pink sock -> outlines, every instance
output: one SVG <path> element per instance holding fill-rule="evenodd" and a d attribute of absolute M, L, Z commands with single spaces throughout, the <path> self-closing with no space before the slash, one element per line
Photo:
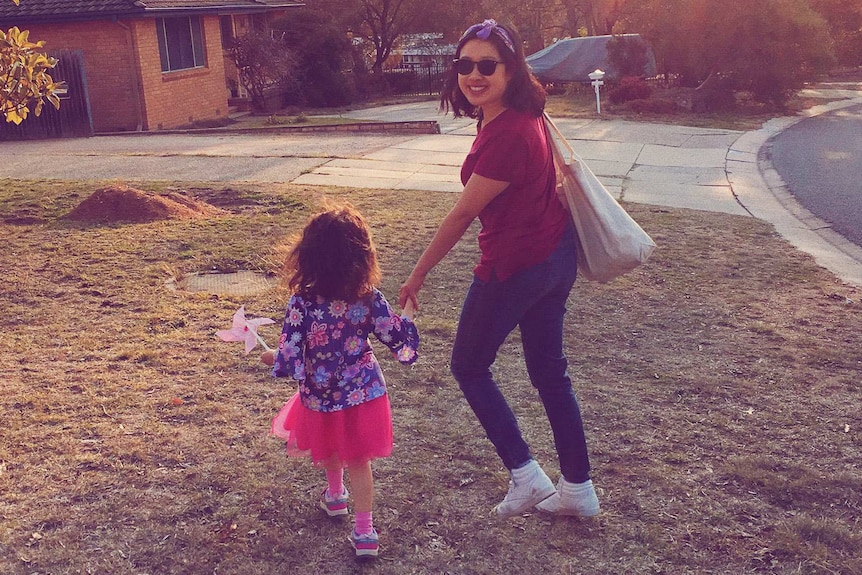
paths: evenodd
<path fill-rule="evenodd" d="M 327 469 L 326 471 L 326 475 L 330 497 L 338 497 L 344 492 L 343 475 L 343 468 L 331 470 Z"/>
<path fill-rule="evenodd" d="M 356 512 L 355 531 L 357 534 L 362 535 L 371 533 L 373 529 L 372 512 Z"/>

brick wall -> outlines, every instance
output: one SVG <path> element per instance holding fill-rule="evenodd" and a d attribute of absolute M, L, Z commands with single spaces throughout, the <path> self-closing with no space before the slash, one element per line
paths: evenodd
<path fill-rule="evenodd" d="M 200 69 L 162 73 L 154 18 L 114 22 L 100 21 L 22 26 L 29 30 L 31 40 L 46 40 L 46 51 L 64 49 L 83 50 L 94 128 L 98 132 L 144 130 L 169 129 L 201 120 L 227 117 L 227 93 L 218 16 L 203 16 L 206 66 Z"/>
<path fill-rule="evenodd" d="M 228 112 L 227 92 L 218 16 L 202 16 L 206 67 L 162 73 L 158 48 L 158 42 L 154 20 L 137 20 L 132 24 L 139 57 L 145 125 L 144 130 L 170 129 L 200 121 L 226 117 Z"/>

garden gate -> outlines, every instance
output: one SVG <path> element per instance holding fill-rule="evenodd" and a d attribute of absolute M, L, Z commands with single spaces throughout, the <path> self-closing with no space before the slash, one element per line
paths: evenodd
<path fill-rule="evenodd" d="M 8 123 L 0 118 L 0 140 L 15 140 L 69 137 L 88 137 L 93 135 L 94 131 L 89 99 L 83 52 L 79 50 L 63 50 L 48 54 L 60 60 L 55 68 L 49 72 L 54 81 L 66 81 L 67 93 L 60 96 L 61 102 L 59 111 L 46 101 L 39 117 L 31 112 L 21 124 Z"/>

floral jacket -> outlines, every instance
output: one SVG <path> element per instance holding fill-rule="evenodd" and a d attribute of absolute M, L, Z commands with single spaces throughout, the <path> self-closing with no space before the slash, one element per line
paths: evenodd
<path fill-rule="evenodd" d="M 316 297 L 312 302 L 295 293 L 290 299 L 287 310 L 273 369 L 273 375 L 277 377 L 292 377 L 300 382 L 299 391 L 302 404 L 311 410 L 325 412 L 337 411 L 383 396 L 386 392 L 383 374 L 369 342 L 371 333 L 393 351 L 398 361 L 410 365 L 418 359 L 419 334 L 413 321 L 395 313 L 381 292 L 375 289 L 368 297 L 353 303 Z"/>

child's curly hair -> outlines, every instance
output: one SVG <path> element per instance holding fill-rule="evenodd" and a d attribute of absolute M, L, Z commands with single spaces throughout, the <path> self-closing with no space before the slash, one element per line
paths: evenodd
<path fill-rule="evenodd" d="M 374 245 L 371 239 L 369 227 L 360 212 L 349 203 L 339 204 L 326 203 L 324 211 L 311 217 L 298 240 L 288 254 L 285 262 L 284 275 L 291 290 L 306 297 L 319 296 L 329 299 L 341 299 L 352 302 L 370 294 L 380 282 L 381 274 Z"/>

